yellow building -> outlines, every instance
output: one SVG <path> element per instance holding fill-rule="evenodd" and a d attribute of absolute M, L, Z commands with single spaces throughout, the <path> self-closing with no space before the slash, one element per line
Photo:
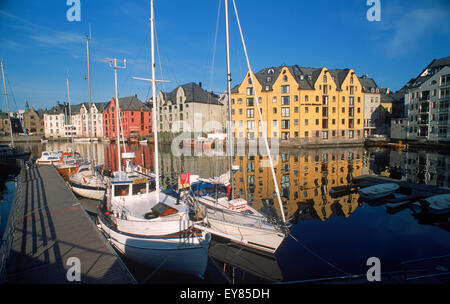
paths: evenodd
<path fill-rule="evenodd" d="M 298 210 L 302 210 L 302 216 L 312 219 L 319 219 L 323 221 L 332 216 L 342 216 L 349 217 L 358 207 L 359 194 L 352 194 L 337 198 L 331 198 L 329 191 L 332 187 L 347 185 L 352 178 L 362 175 L 363 167 L 364 148 L 354 148 L 324 149 L 304 151 L 296 150 L 280 151 L 279 155 L 274 157 L 274 167 L 286 218 L 292 217 Z M 277 200 L 274 196 L 274 187 L 270 167 L 260 166 L 265 158 L 260 156 L 241 156 L 234 159 L 234 164 L 239 166 L 239 171 L 235 175 L 235 193 L 245 199 L 257 209 L 263 208 L 263 199 L 273 199 L 273 206 L 278 216 L 281 216 Z"/>
<path fill-rule="evenodd" d="M 259 118 L 256 105 L 256 95 L 262 111 L 262 120 L 266 125 L 268 138 L 278 138 L 282 140 L 302 144 L 310 144 L 353 142 L 359 142 L 363 140 L 364 119 L 364 94 L 358 78 L 352 69 L 330 70 L 325 67 L 321 68 L 306 68 L 295 65 L 266 68 L 253 75 L 255 83 L 253 87 L 249 72 L 240 84 L 233 88 L 231 96 L 232 102 L 232 119 L 234 123 L 233 133 L 235 138 L 248 139 L 254 139 L 262 137 L 262 130 L 258 122 Z"/>

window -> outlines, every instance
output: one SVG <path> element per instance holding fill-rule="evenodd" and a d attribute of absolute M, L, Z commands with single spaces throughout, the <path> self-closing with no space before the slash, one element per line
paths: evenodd
<path fill-rule="evenodd" d="M 277 102 L 277 98 L 275 95 L 272 100 L 273 103 L 276 103 Z"/>
<path fill-rule="evenodd" d="M 277 108 L 274 107 L 273 110 L 273 114 L 277 114 Z"/>
<path fill-rule="evenodd" d="M 254 93 L 254 91 L 252 87 L 248 88 L 247 87 L 246 93 L 247 91 L 247 96 L 252 96 Z"/>
<path fill-rule="evenodd" d="M 290 120 L 282 120 L 281 123 L 281 128 L 284 129 L 289 129 L 290 127 Z"/>
<path fill-rule="evenodd" d="M 321 104 L 325 105 L 328 105 L 328 96 L 323 96 L 323 103 Z"/>
<path fill-rule="evenodd" d="M 307 119 L 305 119 L 305 126 L 308 126 L 309 122 L 309 120 Z"/>
<path fill-rule="evenodd" d="M 322 122 L 322 128 L 324 129 L 328 129 L 328 119 L 323 119 Z"/>
<path fill-rule="evenodd" d="M 287 82 L 288 80 L 288 79 L 287 75 L 284 75 L 283 78 L 283 82 Z"/>
<path fill-rule="evenodd" d="M 247 98 L 247 106 L 249 107 L 253 107 L 254 105 L 254 98 Z"/>
<path fill-rule="evenodd" d="M 290 115 L 290 108 L 282 108 L 281 115 L 283 117 L 289 117 Z"/>
<path fill-rule="evenodd" d="M 309 132 L 307 131 L 305 131 L 305 136 L 306 138 L 309 137 Z"/>
<path fill-rule="evenodd" d="M 290 86 L 288 85 L 282 85 L 281 90 L 282 94 L 289 94 L 290 92 Z"/>
<path fill-rule="evenodd" d="M 114 185 L 114 196 L 127 196 L 129 193 L 129 185 Z"/>
<path fill-rule="evenodd" d="M 294 113 L 298 113 L 299 112 L 299 108 L 297 107 L 294 108 Z"/>
<path fill-rule="evenodd" d="M 290 97 L 288 96 L 283 96 L 282 95 L 281 100 L 282 105 L 289 105 L 290 103 Z"/>
<path fill-rule="evenodd" d="M 282 132 L 282 139 L 285 140 L 289 140 L 289 132 Z"/>
<path fill-rule="evenodd" d="M 323 77 L 323 82 L 326 83 L 327 83 L 327 77 L 325 73 Z"/>
<path fill-rule="evenodd" d="M 305 113 L 308 113 L 309 110 L 308 107 L 305 107 Z"/>
<path fill-rule="evenodd" d="M 247 109 L 247 118 L 254 118 L 254 109 Z"/>
<path fill-rule="evenodd" d="M 247 129 L 250 130 L 254 130 L 255 126 L 255 122 L 251 120 L 247 121 Z"/>
<path fill-rule="evenodd" d="M 297 102 L 299 99 L 298 95 L 295 95 L 294 98 L 295 101 Z"/>
<path fill-rule="evenodd" d="M 299 123 L 298 119 L 295 119 L 294 121 L 294 125 L 297 126 L 298 126 L 298 121 Z"/>
<path fill-rule="evenodd" d="M 324 139 L 328 139 L 328 131 L 323 131 L 322 134 L 322 138 Z"/>
<path fill-rule="evenodd" d="M 143 194 L 147 193 L 146 192 L 146 183 L 141 183 L 137 184 L 133 184 L 132 187 L 132 195 Z"/>
<path fill-rule="evenodd" d="M 308 95 L 305 95 L 305 102 L 308 102 L 309 100 L 309 99 Z"/>

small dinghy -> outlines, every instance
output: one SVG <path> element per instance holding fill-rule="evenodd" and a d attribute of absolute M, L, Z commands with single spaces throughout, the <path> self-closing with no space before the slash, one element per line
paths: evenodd
<path fill-rule="evenodd" d="M 382 184 L 376 185 L 361 189 L 357 192 L 359 193 L 361 198 L 365 200 L 375 200 L 386 197 L 394 193 L 399 187 L 399 185 L 395 183 L 384 183 L 386 184 Z"/>
<path fill-rule="evenodd" d="M 441 194 L 439 195 L 431 196 L 431 197 L 419 200 L 419 201 L 424 209 L 430 214 L 437 215 L 446 215 L 450 214 L 450 194 Z"/>

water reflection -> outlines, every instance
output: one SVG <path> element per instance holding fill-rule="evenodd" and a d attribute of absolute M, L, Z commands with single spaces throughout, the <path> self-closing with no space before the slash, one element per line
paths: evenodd
<path fill-rule="evenodd" d="M 305 149 L 281 149 L 279 154 L 274 156 L 276 176 L 283 200 L 283 212 L 294 224 L 291 230 L 293 236 L 314 252 L 345 269 L 349 273 L 365 273 L 367 257 L 375 256 L 381 259 L 386 270 L 398 270 L 402 261 L 406 260 L 448 254 L 449 249 L 448 219 L 444 224 L 426 219 L 406 208 L 389 214 L 384 206 L 374 207 L 359 203 L 359 194 L 353 193 L 334 198 L 329 193 L 331 188 L 346 185 L 354 178 L 363 175 L 380 175 L 400 180 L 449 187 L 450 158 L 449 154 L 434 152 L 402 152 L 383 149 L 366 149 L 362 147 L 347 148 Z M 287 237 L 274 257 L 256 255 L 234 245 L 212 242 L 210 256 L 217 262 L 228 277 L 236 282 L 247 283 L 266 281 L 288 281 L 341 275 L 300 245 L 293 238 Z M 258 156 L 237 156 L 232 162 L 240 168 L 235 177 L 236 193 L 267 215 L 281 215 L 274 194 L 271 170 L 260 163 L 266 158 Z M 170 146 L 160 146 L 160 157 L 161 181 L 164 188 L 175 184 L 180 173 L 188 172 L 206 177 L 218 176 L 228 170 L 227 157 L 213 157 L 175 156 L 171 153 Z M 117 169 L 116 145 L 102 142 L 93 145 L 93 154 L 98 164 L 103 162 L 108 169 Z M 137 163 L 153 171 L 153 145 L 126 145 L 127 151 L 135 151 Z M 51 142 L 44 145 L 32 143 L 33 157 L 39 157 L 43 149 L 67 150 L 67 142 Z M 90 160 L 89 144 L 76 143 L 74 148 Z"/>

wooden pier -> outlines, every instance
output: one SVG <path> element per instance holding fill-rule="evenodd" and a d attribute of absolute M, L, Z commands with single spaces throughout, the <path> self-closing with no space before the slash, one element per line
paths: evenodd
<path fill-rule="evenodd" d="M 14 233 L 12 238 L 11 249 L 6 264 L 6 283 L 29 283 L 62 284 L 82 283 L 93 284 L 129 284 L 137 282 L 110 245 L 96 227 L 94 223 L 67 186 L 62 178 L 53 166 L 35 166 L 28 169 L 22 169 L 28 171 L 24 180 L 18 182 L 22 194 L 19 203 Z M 74 280 L 74 271 L 77 264 L 77 258 L 80 263 L 80 281 Z"/>

